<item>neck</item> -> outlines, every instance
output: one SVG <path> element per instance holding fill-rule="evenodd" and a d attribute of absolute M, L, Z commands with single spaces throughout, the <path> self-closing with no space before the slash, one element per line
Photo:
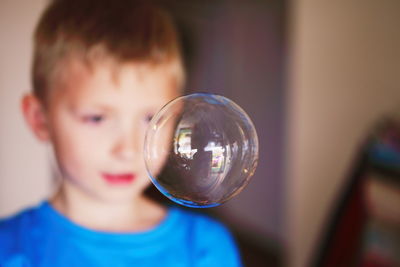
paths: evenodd
<path fill-rule="evenodd" d="M 165 216 L 166 211 L 161 206 L 142 195 L 128 201 L 120 202 L 115 202 L 103 200 L 87 195 L 82 192 L 77 192 L 73 190 L 69 190 L 68 186 L 63 184 L 56 193 L 49 201 L 53 207 L 72 221 L 82 226 L 95 230 L 113 232 L 133 232 L 149 230 L 157 225 Z"/>

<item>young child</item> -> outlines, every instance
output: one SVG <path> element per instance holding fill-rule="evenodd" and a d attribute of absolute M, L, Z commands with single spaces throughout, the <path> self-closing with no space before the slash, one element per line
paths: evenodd
<path fill-rule="evenodd" d="M 61 176 L 59 188 L 54 195 L 36 207 L 25 210 L 14 216 L 0 221 L 0 266 L 108 266 L 241 266 L 238 252 L 230 234 L 222 225 L 207 217 L 173 207 L 166 207 L 150 200 L 143 193 L 150 182 L 145 170 L 142 152 L 145 131 L 150 119 L 165 103 L 179 95 L 184 82 L 184 75 L 176 33 L 169 16 L 161 9 L 147 1 L 107 0 L 53 0 L 45 11 L 36 29 L 33 69 L 33 93 L 24 97 L 22 102 L 23 112 L 28 124 L 37 138 L 52 145 Z"/>

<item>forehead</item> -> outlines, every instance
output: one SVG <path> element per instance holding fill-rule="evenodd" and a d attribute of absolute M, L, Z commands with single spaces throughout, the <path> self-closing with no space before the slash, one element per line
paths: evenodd
<path fill-rule="evenodd" d="M 52 100 L 53 103 L 61 100 L 69 101 L 78 104 L 86 101 L 107 101 L 111 103 L 121 101 L 125 102 L 130 101 L 135 102 L 135 105 L 145 105 L 160 102 L 163 104 L 179 94 L 179 83 L 174 64 L 168 63 L 153 65 L 146 63 L 130 63 L 120 64 L 109 61 L 102 61 L 94 62 L 89 65 L 81 60 L 72 58 L 65 61 L 59 71 L 56 79 L 53 83 Z"/>

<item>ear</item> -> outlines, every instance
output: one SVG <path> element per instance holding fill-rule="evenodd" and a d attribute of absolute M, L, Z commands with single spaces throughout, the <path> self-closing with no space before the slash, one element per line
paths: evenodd
<path fill-rule="evenodd" d="M 49 131 L 47 119 L 47 115 L 43 106 L 41 102 L 35 96 L 31 94 L 27 94 L 22 98 L 21 105 L 22 110 L 26 121 L 29 126 L 35 135 L 38 139 L 45 142 L 49 140 Z"/>

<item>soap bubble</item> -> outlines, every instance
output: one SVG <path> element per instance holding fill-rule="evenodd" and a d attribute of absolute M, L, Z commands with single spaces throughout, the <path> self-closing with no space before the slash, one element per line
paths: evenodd
<path fill-rule="evenodd" d="M 146 167 L 153 184 L 166 196 L 177 203 L 190 207 L 212 207 L 217 206 L 237 195 L 248 183 L 256 168 L 258 160 L 258 140 L 255 128 L 249 117 L 240 107 L 230 100 L 222 96 L 203 93 L 197 93 L 176 98 L 164 106 L 151 121 L 146 134 L 144 152 Z"/>

